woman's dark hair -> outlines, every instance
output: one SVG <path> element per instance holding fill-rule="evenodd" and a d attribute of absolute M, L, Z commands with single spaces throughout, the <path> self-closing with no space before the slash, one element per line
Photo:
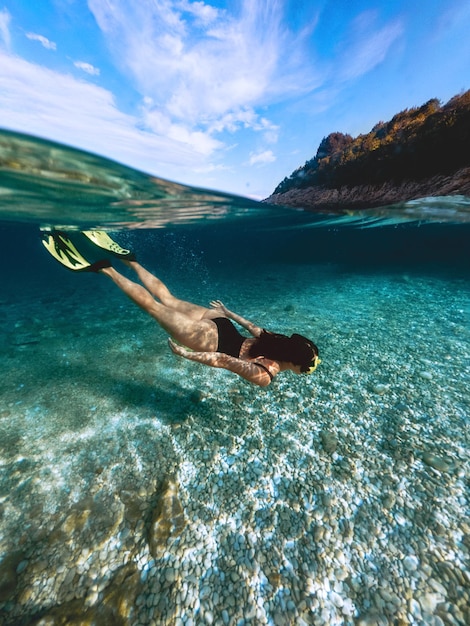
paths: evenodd
<path fill-rule="evenodd" d="M 307 372 L 311 366 L 314 359 L 318 354 L 318 347 L 312 342 L 304 336 L 297 334 L 292 334 L 291 337 L 282 334 L 272 333 L 263 329 L 261 334 L 252 345 L 249 351 L 249 357 L 263 356 L 274 360 L 293 363 L 292 364 L 301 366 L 301 372 Z"/>

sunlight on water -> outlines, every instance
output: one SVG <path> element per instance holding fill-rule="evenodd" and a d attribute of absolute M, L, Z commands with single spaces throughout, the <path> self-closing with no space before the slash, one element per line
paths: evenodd
<path fill-rule="evenodd" d="M 354 626 L 403 624 L 470 624 L 469 426 L 470 270 L 468 198 L 432 199 L 353 216 L 316 216 L 162 181 L 101 158 L 7 132 L 1 136 L 0 309 L 0 621 L 7 626 L 27 624 L 219 625 Z M 112 237 L 136 252 L 139 261 L 163 280 L 177 296 L 205 305 L 215 297 L 260 326 L 283 333 L 301 332 L 318 343 L 322 363 L 310 378 L 283 372 L 264 390 L 228 373 L 177 357 L 168 349 L 166 333 L 101 275 L 70 273 L 53 260 L 40 245 L 39 226 L 47 223 L 78 229 L 90 224 L 122 229 Z"/>

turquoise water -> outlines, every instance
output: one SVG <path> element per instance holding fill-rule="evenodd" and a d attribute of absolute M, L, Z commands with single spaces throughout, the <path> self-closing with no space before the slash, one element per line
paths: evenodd
<path fill-rule="evenodd" d="M 0 334 L 0 623 L 5 624 L 271 624 L 282 625 L 470 624 L 469 425 L 470 266 L 468 198 L 426 199 L 384 211 L 363 212 L 357 219 L 341 216 L 315 216 L 161 181 L 99 158 L 23 136 L 1 135 Z M 38 226 L 46 224 L 69 228 L 106 227 L 179 297 L 204 304 L 218 297 L 234 311 L 273 331 L 306 334 L 319 345 L 322 364 L 309 378 L 284 373 L 262 390 L 229 373 L 178 358 L 168 349 L 165 333 L 102 276 L 67 272 L 45 252 L 40 242 Z"/>

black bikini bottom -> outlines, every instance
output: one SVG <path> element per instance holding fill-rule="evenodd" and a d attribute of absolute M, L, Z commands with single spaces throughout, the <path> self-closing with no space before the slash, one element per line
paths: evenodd
<path fill-rule="evenodd" d="M 246 338 L 242 335 L 241 335 L 233 324 L 228 318 L 221 317 L 212 319 L 213 322 L 217 325 L 218 331 L 218 344 L 217 351 L 235 357 L 239 357 L 241 347 Z"/>

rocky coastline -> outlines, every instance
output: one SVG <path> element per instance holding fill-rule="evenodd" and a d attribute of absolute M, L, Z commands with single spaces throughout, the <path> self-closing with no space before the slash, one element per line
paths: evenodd
<path fill-rule="evenodd" d="M 429 197 L 456 196 L 470 197 L 470 90 L 451 98 L 444 106 L 437 99 L 433 99 L 420 106 L 397 113 L 390 121 L 377 123 L 370 132 L 356 137 L 338 132 L 331 133 L 321 141 L 315 156 L 282 181 L 265 201 L 269 203 L 307 209 L 311 211 L 341 213 L 380 207 L 387 207 Z"/>
<path fill-rule="evenodd" d="M 362 184 L 353 186 L 345 185 L 335 188 L 331 188 L 321 185 L 303 188 L 296 188 L 290 189 L 283 193 L 274 193 L 263 201 L 267 203 L 305 209 L 309 211 L 323 213 L 343 213 L 398 204 L 425 197 L 460 196 L 470 197 L 470 167 L 464 167 L 452 174 L 445 174 L 437 175 L 421 180 L 407 180 L 396 183 L 392 181 L 373 184 Z"/>

